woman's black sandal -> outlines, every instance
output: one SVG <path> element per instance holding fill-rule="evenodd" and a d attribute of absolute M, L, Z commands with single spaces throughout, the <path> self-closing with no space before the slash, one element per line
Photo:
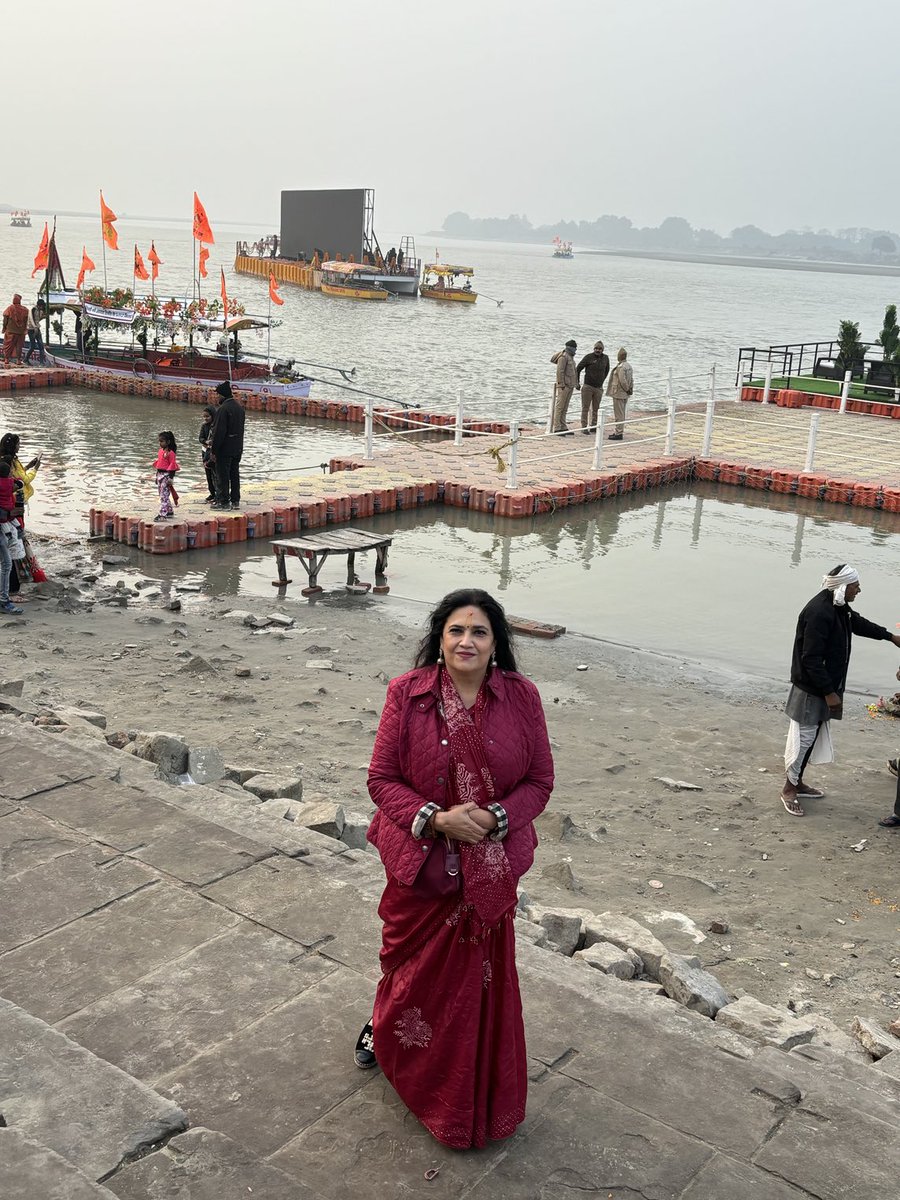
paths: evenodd
<path fill-rule="evenodd" d="M 374 1068 L 377 1064 L 374 1048 L 373 1026 L 371 1022 L 366 1024 L 360 1034 L 354 1050 L 354 1062 L 357 1067 L 364 1070 Z"/>

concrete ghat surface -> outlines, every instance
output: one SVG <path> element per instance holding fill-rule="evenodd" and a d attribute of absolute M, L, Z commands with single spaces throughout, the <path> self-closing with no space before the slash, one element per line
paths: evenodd
<path fill-rule="evenodd" d="M 530 1090 L 527 1119 L 512 1139 L 469 1154 L 444 1150 L 406 1110 L 378 1071 L 362 1074 L 352 1064 L 352 1043 L 371 1010 L 377 968 L 379 864 L 370 854 L 312 843 L 289 856 L 273 847 L 259 815 L 242 832 L 239 814 L 217 828 L 208 805 L 190 827 L 178 793 L 141 772 L 102 742 L 77 745 L 0 720 L 0 843 L 5 937 L 0 958 L 0 1144 L 0 1193 L 18 1199 L 225 1200 L 253 1194 L 271 1200 L 343 1200 L 347 1195 L 561 1200 L 576 1194 L 666 1200 L 863 1200 L 895 1194 L 900 1162 L 896 1132 L 900 1082 L 869 1065 L 817 1060 L 751 1042 L 667 1000 L 520 941 L 519 958 L 528 1039 Z M 13 781 L 35 776 L 33 762 L 42 761 L 43 783 L 24 790 Z M 176 845 L 196 836 L 198 869 Z"/>

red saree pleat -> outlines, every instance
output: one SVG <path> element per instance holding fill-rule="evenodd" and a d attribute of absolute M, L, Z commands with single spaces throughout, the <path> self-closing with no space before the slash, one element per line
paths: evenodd
<path fill-rule="evenodd" d="M 515 964 L 514 917 L 508 912 L 493 926 L 484 925 L 472 905 L 459 898 L 429 902 L 389 877 L 378 912 L 383 922 L 382 978 L 378 986 L 373 1018 L 376 1056 L 382 1071 L 409 1109 L 441 1143 L 460 1149 L 483 1146 L 487 1140 L 509 1137 L 525 1117 L 527 1068 L 522 1010 Z"/>

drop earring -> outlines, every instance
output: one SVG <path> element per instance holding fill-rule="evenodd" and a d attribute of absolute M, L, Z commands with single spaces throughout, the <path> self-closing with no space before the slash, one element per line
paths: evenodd
<path fill-rule="evenodd" d="M 439 665 L 443 664 L 443 654 L 442 647 L 439 646 L 437 658 L 437 664 Z"/>
<path fill-rule="evenodd" d="M 492 666 L 497 666 L 496 648 L 492 653 L 490 664 Z"/>

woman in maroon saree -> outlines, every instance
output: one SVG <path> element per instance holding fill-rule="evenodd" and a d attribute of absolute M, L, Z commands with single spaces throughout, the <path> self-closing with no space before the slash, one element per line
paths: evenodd
<path fill-rule="evenodd" d="M 466 1148 L 511 1135 L 524 1118 L 527 1086 L 525 1040 L 515 958 L 514 919 L 518 879 L 530 868 L 537 840 L 532 822 L 545 806 L 553 786 L 553 766 L 540 698 L 535 686 L 517 672 L 503 608 L 485 592 L 472 589 L 449 594 L 434 611 L 414 669 L 390 683 L 370 766 L 369 789 L 378 810 L 368 833 L 384 862 L 388 879 L 378 912 L 383 922 L 382 971 L 372 1021 L 357 1043 L 357 1065 L 379 1065 L 403 1101 L 437 1139 L 454 1148 Z M 456 878 L 446 873 L 457 865 L 462 869 Z"/>

